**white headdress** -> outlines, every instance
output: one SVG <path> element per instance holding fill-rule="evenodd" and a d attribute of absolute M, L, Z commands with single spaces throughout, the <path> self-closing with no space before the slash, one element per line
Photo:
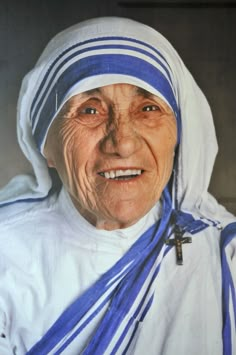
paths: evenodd
<path fill-rule="evenodd" d="M 139 86 L 163 98 L 172 108 L 177 118 L 180 144 L 178 154 L 178 161 L 172 198 L 178 201 L 179 208 L 189 210 L 195 210 L 212 218 L 227 220 L 232 218 L 215 200 L 207 191 L 217 150 L 217 145 L 212 115 L 206 99 L 176 52 L 167 40 L 152 28 L 129 19 L 113 18 L 101 18 L 83 22 L 70 28 L 59 34 L 50 42 L 42 54 L 34 69 L 25 78 L 22 85 L 18 106 L 18 114 L 17 129 L 19 144 L 27 159 L 31 162 L 34 172 L 34 176 L 16 176 L 0 193 L 0 200 L 2 205 L 24 200 L 28 201 L 41 199 L 47 196 L 52 186 L 52 181 L 42 151 L 48 129 L 53 119 L 66 101 L 75 94 L 100 86 L 116 83 L 127 83 Z"/>

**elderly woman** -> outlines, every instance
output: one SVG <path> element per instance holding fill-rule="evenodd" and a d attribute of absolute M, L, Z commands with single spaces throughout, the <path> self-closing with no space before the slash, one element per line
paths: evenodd
<path fill-rule="evenodd" d="M 215 201 L 207 191 L 217 147 L 212 117 L 207 101 L 177 54 L 165 38 L 149 27 L 127 19 L 113 18 L 102 18 L 84 22 L 61 33 L 50 42 L 33 70 L 26 76 L 21 89 L 18 111 L 18 137 L 21 148 L 32 165 L 32 176 L 17 176 L 1 192 L 0 259 L 0 354 L 129 354 L 234 355 L 236 350 L 235 322 L 236 310 L 235 278 L 236 274 L 236 219 Z M 58 172 L 60 183 L 54 177 L 51 170 Z"/>

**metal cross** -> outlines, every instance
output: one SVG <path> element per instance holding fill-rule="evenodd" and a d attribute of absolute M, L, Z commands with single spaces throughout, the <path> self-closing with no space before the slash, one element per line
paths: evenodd
<path fill-rule="evenodd" d="M 173 239 L 167 239 L 166 242 L 167 245 L 175 245 L 176 253 L 176 260 L 178 265 L 182 265 L 183 263 L 183 257 L 182 244 L 188 243 L 192 243 L 192 238 L 190 237 L 183 237 L 183 236 L 185 232 L 181 230 L 179 226 L 176 226 L 174 232 L 175 238 Z"/>

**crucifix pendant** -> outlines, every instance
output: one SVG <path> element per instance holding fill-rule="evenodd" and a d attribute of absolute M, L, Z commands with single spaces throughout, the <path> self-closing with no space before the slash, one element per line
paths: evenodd
<path fill-rule="evenodd" d="M 173 239 L 167 239 L 166 242 L 167 245 L 175 245 L 176 253 L 176 260 L 178 265 L 182 265 L 183 263 L 183 255 L 182 244 L 189 243 L 193 242 L 191 237 L 183 237 L 184 233 L 185 232 L 181 230 L 179 226 L 176 226 L 174 232 L 175 238 Z"/>

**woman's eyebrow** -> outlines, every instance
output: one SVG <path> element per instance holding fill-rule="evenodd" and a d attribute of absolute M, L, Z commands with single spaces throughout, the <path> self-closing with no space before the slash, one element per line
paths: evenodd
<path fill-rule="evenodd" d="M 86 91 L 81 94 L 84 96 L 90 96 L 96 94 L 100 94 L 101 92 L 100 88 L 97 88 L 93 89 Z"/>
<path fill-rule="evenodd" d="M 137 94 L 142 96 L 146 98 L 152 98 L 154 95 L 146 90 L 142 88 L 138 87 L 137 86 L 136 91 Z"/>

